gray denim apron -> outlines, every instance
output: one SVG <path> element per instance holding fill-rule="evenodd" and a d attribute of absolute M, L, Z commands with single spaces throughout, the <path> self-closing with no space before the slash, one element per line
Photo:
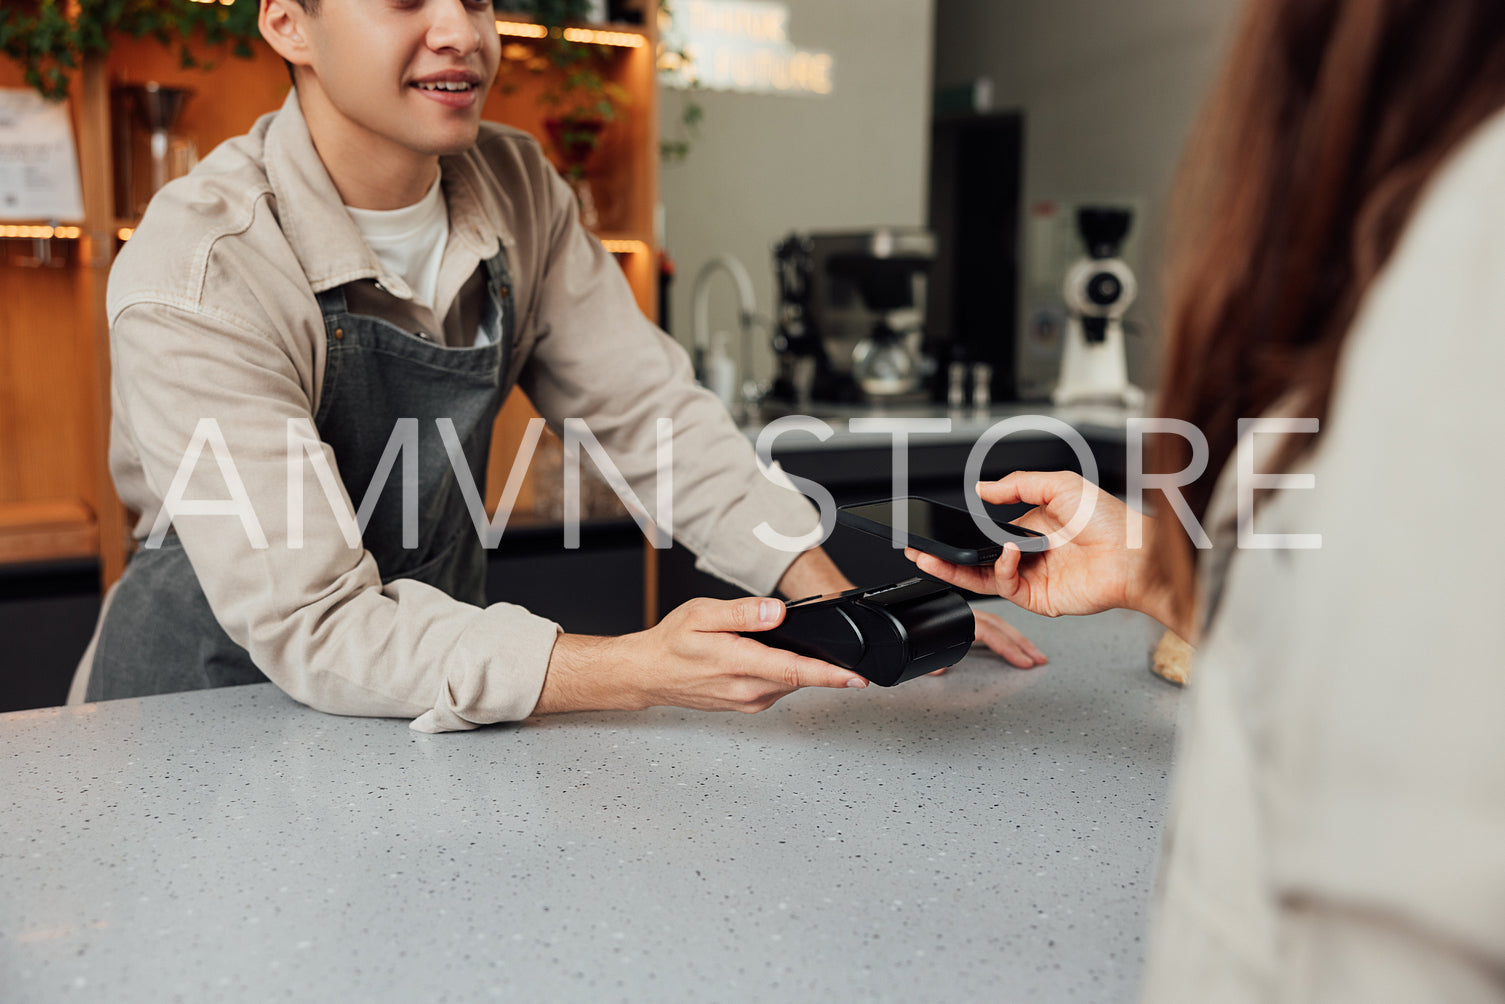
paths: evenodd
<path fill-rule="evenodd" d="M 326 366 L 315 427 L 333 451 L 340 476 L 357 506 L 370 483 L 400 418 L 418 419 L 418 546 L 403 547 L 402 462 L 393 465 L 363 534 L 363 544 L 374 556 L 384 583 L 401 577 L 425 582 L 464 602 L 484 606 L 486 553 L 467 508 L 435 420 L 451 419 L 478 489 L 484 489 L 492 428 L 508 388 L 504 387 L 515 330 L 510 278 L 504 251 L 485 262 L 488 296 L 480 319 L 489 344 L 463 349 L 446 348 L 379 318 L 349 313 L 343 286 L 317 294 L 326 329 Z M 158 549 L 140 549 L 131 559 L 113 594 L 99 631 L 85 700 L 93 701 L 264 682 L 268 679 L 217 622 L 177 534 L 169 533 Z"/>

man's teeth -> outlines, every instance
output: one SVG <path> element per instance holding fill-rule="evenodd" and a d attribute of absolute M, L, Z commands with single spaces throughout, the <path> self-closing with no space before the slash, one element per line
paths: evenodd
<path fill-rule="evenodd" d="M 415 85 L 420 89 L 431 90 L 456 91 L 467 91 L 473 89 L 473 84 L 467 82 L 455 81 L 446 81 L 444 82 L 420 82 Z"/>

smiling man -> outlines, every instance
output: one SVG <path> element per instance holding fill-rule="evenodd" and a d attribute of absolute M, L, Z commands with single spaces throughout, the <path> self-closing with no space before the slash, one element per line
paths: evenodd
<path fill-rule="evenodd" d="M 763 547 L 751 530 L 765 520 L 789 534 L 809 529 L 817 517 L 807 501 L 767 480 L 718 401 L 694 384 L 684 351 L 641 316 L 618 266 L 579 222 L 572 195 L 531 137 L 479 119 L 500 53 L 489 0 L 261 0 L 261 33 L 291 67 L 296 85 L 285 104 L 158 195 L 111 273 L 108 304 L 114 369 L 111 465 L 122 500 L 143 514 L 136 533 L 145 539 L 166 498 L 245 500 L 266 541 L 213 505 L 181 505 L 160 547 L 142 547 L 111 594 L 75 690 L 102 699 L 271 680 L 299 701 L 332 713 L 411 717 L 419 730 L 455 730 L 547 712 L 674 705 L 711 710 L 760 710 L 800 686 L 861 687 L 866 681 L 840 668 L 772 649 L 738 633 L 769 629 L 784 616 L 778 600 L 691 601 L 646 631 L 617 638 L 577 637 L 513 604 L 484 604 L 485 555 L 440 428 L 453 429 L 474 485 L 484 485 L 491 427 L 508 390 L 520 385 L 553 426 L 582 417 L 641 497 L 653 496 L 659 418 L 673 419 L 675 532 L 709 570 L 756 593 L 815 594 L 847 585 L 820 549 L 795 556 Z M 173 483 L 204 419 L 212 420 L 209 446 L 234 466 L 202 460 L 187 485 Z M 1039 654 L 1011 629 L 989 620 L 984 639 L 1026 665 Z M 348 532 L 360 499 L 375 498 L 358 538 Z M 411 527 L 403 477 L 417 482 L 417 533 Z"/>

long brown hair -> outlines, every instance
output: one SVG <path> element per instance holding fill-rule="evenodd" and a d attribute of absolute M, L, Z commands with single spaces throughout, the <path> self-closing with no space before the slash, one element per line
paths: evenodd
<path fill-rule="evenodd" d="M 1211 449 L 1207 471 L 1183 492 L 1199 520 L 1205 516 L 1215 480 L 1236 447 L 1238 418 L 1257 417 L 1291 394 L 1301 417 L 1326 418 L 1341 346 L 1365 291 L 1387 261 L 1424 186 L 1459 141 L 1505 103 L 1505 0 L 1249 0 L 1233 49 L 1189 144 L 1175 195 L 1168 260 L 1168 345 L 1158 412 L 1201 428 Z M 1194 549 L 1177 519 L 1158 519 L 1154 563 L 1181 603 L 1189 605 L 1193 592 Z M 1188 464 L 1187 444 L 1174 436 L 1157 436 L 1148 470 L 1178 472 Z"/>

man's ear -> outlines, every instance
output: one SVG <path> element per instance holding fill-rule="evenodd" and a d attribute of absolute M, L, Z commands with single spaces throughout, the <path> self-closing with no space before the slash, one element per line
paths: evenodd
<path fill-rule="evenodd" d="M 311 60 L 310 43 L 305 30 L 309 15 L 296 0 L 261 0 L 258 22 L 259 29 L 264 39 L 278 55 L 293 66 L 308 66 Z"/>

